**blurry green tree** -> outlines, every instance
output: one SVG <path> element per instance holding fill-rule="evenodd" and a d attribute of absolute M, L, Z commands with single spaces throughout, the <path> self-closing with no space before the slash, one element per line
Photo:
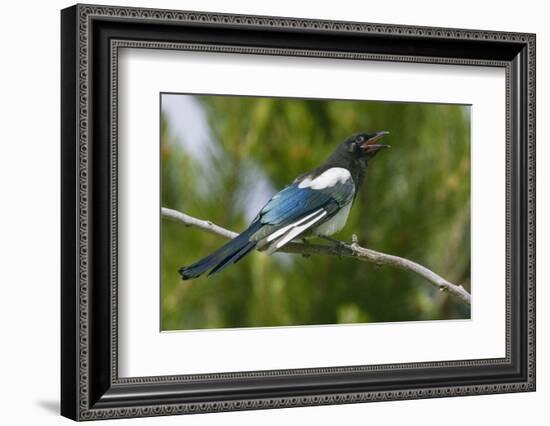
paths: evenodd
<path fill-rule="evenodd" d="M 161 206 L 172 208 L 202 219 L 207 219 L 239 233 L 244 228 L 264 202 L 298 175 L 319 165 L 345 137 L 358 131 L 390 130 L 386 140 L 392 147 L 374 160 L 345 228 L 334 236 L 349 242 L 352 232 L 358 235 L 362 245 L 419 262 L 454 283 L 470 288 L 470 111 L 468 106 L 458 105 L 213 96 L 192 96 L 207 114 L 214 149 L 206 150 L 199 162 L 184 148 L 195 141 L 177 141 L 173 126 L 165 114 L 161 114 Z M 470 308 L 422 281 L 420 277 L 401 270 L 333 257 L 275 254 L 271 257 L 256 252 L 218 275 L 182 282 L 177 270 L 216 249 L 225 242 L 223 238 L 162 218 L 161 270 L 162 330 L 270 326 L 470 318 Z M 262 192 L 258 194 L 258 181 L 268 181 Z"/>

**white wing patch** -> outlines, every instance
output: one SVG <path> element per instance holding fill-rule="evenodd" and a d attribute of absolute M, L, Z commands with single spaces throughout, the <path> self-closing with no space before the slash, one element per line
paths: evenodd
<path fill-rule="evenodd" d="M 267 254 L 270 255 L 291 241 L 324 217 L 327 213 L 324 209 L 320 209 L 315 212 L 303 218 L 298 221 L 284 227 L 267 237 L 267 241 L 272 243 L 266 251 Z"/>
<path fill-rule="evenodd" d="M 300 188 L 309 188 L 315 190 L 319 190 L 334 186 L 339 183 L 343 183 L 351 178 L 351 174 L 347 169 L 339 167 L 334 167 L 325 171 L 320 175 L 313 179 L 307 177 L 297 186 Z"/>

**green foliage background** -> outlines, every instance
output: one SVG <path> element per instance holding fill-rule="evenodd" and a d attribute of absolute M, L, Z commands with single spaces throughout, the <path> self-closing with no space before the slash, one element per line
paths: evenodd
<path fill-rule="evenodd" d="M 161 121 L 162 206 L 176 209 L 236 231 L 246 229 L 246 194 L 251 184 L 250 170 L 257 170 L 267 178 L 276 192 L 292 181 L 297 175 L 317 167 L 345 137 L 358 131 L 391 131 L 384 141 L 393 147 L 382 152 L 371 162 L 365 183 L 352 210 L 346 227 L 334 237 L 348 241 L 355 232 L 362 244 L 377 250 L 415 260 L 454 282 L 470 288 L 470 107 L 458 105 L 213 96 L 195 96 L 206 112 L 212 136 L 217 148 L 206 163 L 196 161 L 189 154 L 176 139 L 172 125 L 163 113 Z M 286 325 L 400 321 L 469 318 L 469 308 L 413 274 L 388 267 L 380 268 L 368 263 L 334 257 L 275 254 L 270 257 L 256 251 L 220 274 L 182 282 L 177 271 L 181 266 L 190 264 L 213 251 L 227 240 L 164 218 L 162 222 L 161 267 L 162 330 L 236 327 L 282 326 Z"/>

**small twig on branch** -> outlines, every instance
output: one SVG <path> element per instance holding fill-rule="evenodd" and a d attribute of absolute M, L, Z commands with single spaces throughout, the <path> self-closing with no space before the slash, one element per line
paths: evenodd
<path fill-rule="evenodd" d="M 279 252 L 306 254 L 314 254 L 345 257 L 351 257 L 360 260 L 374 263 L 378 265 L 390 265 L 408 271 L 416 273 L 441 290 L 449 293 L 459 298 L 465 303 L 470 304 L 471 295 L 460 285 L 453 284 L 429 269 L 417 263 L 407 259 L 392 255 L 386 254 L 360 246 L 356 235 L 353 235 L 351 244 L 340 241 L 338 245 L 305 244 L 298 242 L 293 242 L 286 245 L 279 250 Z M 162 216 L 176 220 L 187 226 L 195 227 L 204 230 L 213 234 L 222 236 L 228 239 L 234 239 L 238 234 L 213 223 L 209 221 L 197 219 L 179 211 L 162 207 Z"/>

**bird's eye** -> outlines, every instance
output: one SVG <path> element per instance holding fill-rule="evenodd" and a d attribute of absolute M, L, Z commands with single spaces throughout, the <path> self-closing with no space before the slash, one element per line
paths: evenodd
<path fill-rule="evenodd" d="M 364 137 L 363 136 L 359 136 L 356 138 L 356 142 L 361 143 L 364 141 Z"/>

